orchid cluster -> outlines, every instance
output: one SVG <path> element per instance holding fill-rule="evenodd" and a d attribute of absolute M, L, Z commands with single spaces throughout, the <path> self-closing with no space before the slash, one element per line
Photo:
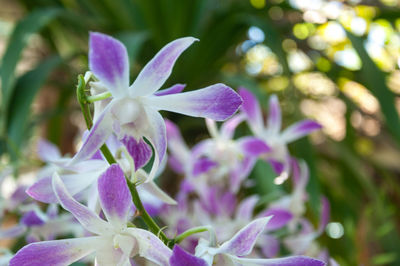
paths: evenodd
<path fill-rule="evenodd" d="M 89 72 L 79 78 L 78 99 L 89 130 L 82 135 L 82 146 L 72 158 L 62 157 L 57 147 L 43 140 L 38 143 L 38 156 L 47 164 L 39 173 L 36 181 L 27 187 L 19 185 L 11 197 L 1 200 L 0 215 L 10 210 L 22 215 L 18 224 L 0 232 L 0 238 L 25 237 L 28 244 L 14 254 L 7 250 L 2 251 L 1 265 L 69 265 L 77 261 L 81 261 L 98 265 L 278 265 L 336 265 L 327 252 L 315 241 L 323 232 L 329 220 L 329 202 L 322 199 L 321 218 L 317 229 L 304 216 L 308 199 L 306 189 L 309 175 L 307 165 L 290 155 L 287 144 L 320 128 L 319 124 L 311 120 L 304 120 L 281 131 L 281 110 L 276 96 L 270 96 L 268 116 L 265 122 L 257 98 L 248 89 L 240 88 L 238 93 L 222 83 L 183 93 L 185 85 L 179 84 L 160 90 L 169 76 L 178 57 L 198 39 L 190 37 L 180 38 L 166 45 L 146 64 L 133 83 L 129 85 L 129 65 L 127 51 L 124 45 L 116 39 L 101 33 L 91 33 L 89 44 Z M 271 165 L 277 174 L 276 186 L 290 178 L 294 190 L 267 204 L 262 203 L 257 195 L 248 195 L 245 191 L 255 183 L 248 177 L 259 160 Z M 192 147 L 186 144 L 177 125 L 161 116 L 160 111 L 168 111 L 204 119 L 211 136 Z M 155 181 L 168 165 L 181 179 L 177 194 L 173 197 L 160 188 Z M 247 125 L 253 134 L 235 139 L 235 129 L 242 124 Z M 93 118 L 89 107 L 93 103 Z M 218 128 L 217 121 L 225 121 Z M 46 211 L 42 203 L 48 203 Z"/>

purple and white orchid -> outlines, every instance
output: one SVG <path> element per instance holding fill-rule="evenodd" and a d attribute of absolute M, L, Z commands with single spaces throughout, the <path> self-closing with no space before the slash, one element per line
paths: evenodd
<path fill-rule="evenodd" d="M 98 236 L 60 240 L 38 242 L 30 244 L 19 250 L 10 262 L 10 266 L 39 265 L 68 265 L 94 252 L 97 265 L 130 265 L 130 259 L 132 256 L 139 255 L 159 265 L 168 265 L 168 261 L 171 254 L 170 249 L 164 245 L 158 237 L 147 231 L 142 229 L 127 226 L 129 218 L 133 209 L 132 199 L 123 173 L 121 169 L 118 165 L 111 165 L 103 175 L 98 179 L 98 187 L 100 202 L 102 209 L 107 221 L 105 221 L 92 211 L 72 198 L 59 176 L 55 173 L 53 179 L 53 189 L 60 204 L 67 210 L 72 213 L 85 229 Z"/>
<path fill-rule="evenodd" d="M 259 104 L 255 96 L 249 91 L 249 90 L 242 88 L 238 91 L 243 100 L 242 111 L 246 117 L 248 123 L 254 135 L 264 140 L 268 146 L 272 149 L 272 152 L 265 157 L 273 164 L 280 175 L 274 182 L 281 185 L 288 177 L 290 172 L 290 154 L 286 145 L 312 132 L 321 128 L 320 124 L 312 120 L 306 119 L 296 123 L 290 126 L 281 132 L 282 123 L 281 110 L 277 96 L 275 95 L 270 96 L 269 103 L 269 109 L 268 116 L 264 122 L 262 112 Z"/>
<path fill-rule="evenodd" d="M 91 32 L 90 36 L 89 49 L 89 66 L 91 71 L 99 81 L 91 84 L 101 91 L 110 94 L 111 98 L 99 113 L 94 125 L 90 131 L 89 135 L 79 152 L 74 156 L 74 162 L 90 158 L 114 131 L 120 139 L 133 137 L 141 147 L 148 150 L 144 141 L 143 136 L 151 143 L 155 151 L 155 159 L 148 179 L 152 180 L 166 152 L 166 132 L 164 120 L 159 113 L 160 109 L 196 117 L 206 117 L 218 120 L 224 120 L 233 115 L 242 103 L 240 96 L 230 88 L 223 84 L 216 84 L 199 90 L 183 93 L 177 93 L 183 86 L 174 87 L 163 93 L 156 93 L 165 82 L 170 75 L 177 59 L 196 39 L 192 37 L 180 38 L 168 44 L 158 52 L 154 58 L 148 62 L 139 74 L 133 84 L 129 86 L 129 65 L 127 52 L 125 46 L 117 40 L 104 34 Z"/>

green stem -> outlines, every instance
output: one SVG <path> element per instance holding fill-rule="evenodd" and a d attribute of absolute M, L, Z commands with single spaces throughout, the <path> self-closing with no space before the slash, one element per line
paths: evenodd
<path fill-rule="evenodd" d="M 86 98 L 88 102 L 93 103 L 93 102 L 103 100 L 108 98 L 111 97 L 111 93 L 109 92 L 103 92 L 105 93 L 96 94 L 98 95 L 87 96 L 87 98 Z"/>
<path fill-rule="evenodd" d="M 175 236 L 174 243 L 179 243 L 189 236 L 194 234 L 203 232 L 208 231 L 210 231 L 210 234 L 213 234 L 213 229 L 209 226 L 201 226 L 199 227 L 195 227 L 187 230 L 176 237 Z"/>
<path fill-rule="evenodd" d="M 147 212 L 144 207 L 141 201 L 137 190 L 135 184 L 130 181 L 129 178 L 126 178 L 127 183 L 132 196 L 132 200 L 137 210 L 141 216 L 148 227 L 150 231 L 157 235 L 167 246 L 173 243 L 164 233 Z M 78 79 L 77 94 L 78 101 L 81 107 L 82 112 L 88 129 L 90 130 L 93 125 L 92 117 L 90 111 L 89 102 L 86 95 L 85 90 L 86 84 L 83 76 L 79 75 Z M 103 155 L 109 164 L 118 163 L 114 157 L 108 148 L 104 143 L 100 149 Z"/>

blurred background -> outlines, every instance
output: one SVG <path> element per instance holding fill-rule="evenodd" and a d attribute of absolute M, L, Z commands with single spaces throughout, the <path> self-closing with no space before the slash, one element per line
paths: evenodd
<path fill-rule="evenodd" d="M 193 36 L 201 39 L 182 55 L 166 85 L 186 82 L 188 90 L 207 86 L 217 82 L 223 82 L 236 89 L 242 85 L 255 93 L 265 109 L 269 94 L 277 93 L 282 105 L 284 127 L 305 117 L 313 118 L 323 125 L 323 130 L 290 145 L 292 154 L 307 161 L 311 170 L 311 179 L 307 189 L 310 195 L 309 216 L 318 222 L 320 195 L 326 195 L 331 203 L 331 222 L 320 242 L 329 248 L 331 255 L 342 265 L 400 265 L 400 119 L 400 0 L 362 0 L 340 1 L 304 0 L 97 0 L 0 0 L 0 51 L 1 59 L 0 152 L 1 170 L 11 167 L 17 177 L 29 176 L 40 164 L 35 154 L 35 143 L 39 137 L 46 138 L 60 147 L 63 154 L 73 154 L 81 132 L 85 127 L 75 95 L 77 76 L 87 71 L 88 31 L 97 31 L 109 34 L 123 41 L 128 49 L 131 66 L 131 77 L 135 77 L 146 62 L 166 43 L 182 36 Z M 204 121 L 170 114 L 170 118 L 178 123 L 187 142 L 192 144 L 206 136 Z M 273 177 L 265 177 L 264 166 L 258 166 L 252 175 L 259 184 L 256 192 L 267 199 L 269 195 L 279 192 L 280 187 L 273 184 Z M 245 135 L 247 128 L 238 128 Z"/>

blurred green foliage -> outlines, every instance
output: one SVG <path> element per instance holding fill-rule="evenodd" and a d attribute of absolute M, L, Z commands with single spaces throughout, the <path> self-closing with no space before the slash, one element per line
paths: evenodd
<path fill-rule="evenodd" d="M 145 63 L 167 42 L 182 36 L 194 36 L 202 40 L 188 50 L 179 60 L 167 85 L 186 82 L 189 90 L 222 81 L 235 88 L 245 86 L 256 94 L 265 108 L 269 93 L 277 93 L 282 102 L 285 123 L 289 124 L 305 115 L 313 117 L 324 125 L 324 132 L 297 142 L 290 147 L 293 154 L 307 161 L 312 172 L 308 189 L 311 201 L 311 216 L 317 221 L 320 194 L 329 197 L 332 207 L 332 221 L 340 222 L 344 227 L 344 236 L 338 240 L 323 236 L 320 243 L 327 245 L 332 256 L 342 265 L 400 265 L 399 206 L 400 201 L 399 162 L 400 125 L 398 111 L 400 84 L 399 60 L 400 52 L 400 9 L 397 1 L 316 1 L 313 6 L 305 6 L 310 1 L 220 0 L 83 0 L 21 0 L 3 2 L 4 7 L 8 4 L 23 14 L 15 23 L 13 31 L 1 34 L 8 40 L 1 64 L 0 151 L 2 164 L 13 164 L 20 169 L 28 166 L 31 155 L 26 148 L 33 136 L 41 135 L 61 146 L 64 152 L 73 152 L 71 144 L 79 126 L 70 127 L 74 120 L 74 112 L 80 108 L 73 99 L 76 76 L 87 71 L 87 40 L 89 31 L 98 31 L 114 35 L 127 45 L 132 67 L 133 78 Z M 263 199 L 267 202 L 280 193 L 264 173 L 273 174 L 261 164 L 253 173 Z M 42 49 L 28 72 L 19 73 L 16 67 L 27 59 L 23 55 L 33 38 L 39 38 Z M 182 130 L 192 143 L 200 138 L 199 134 L 204 128 L 202 121 L 176 116 Z M 50 107 L 32 112 L 33 103 Z M 41 94 L 39 88 L 45 88 L 47 92 Z"/>

